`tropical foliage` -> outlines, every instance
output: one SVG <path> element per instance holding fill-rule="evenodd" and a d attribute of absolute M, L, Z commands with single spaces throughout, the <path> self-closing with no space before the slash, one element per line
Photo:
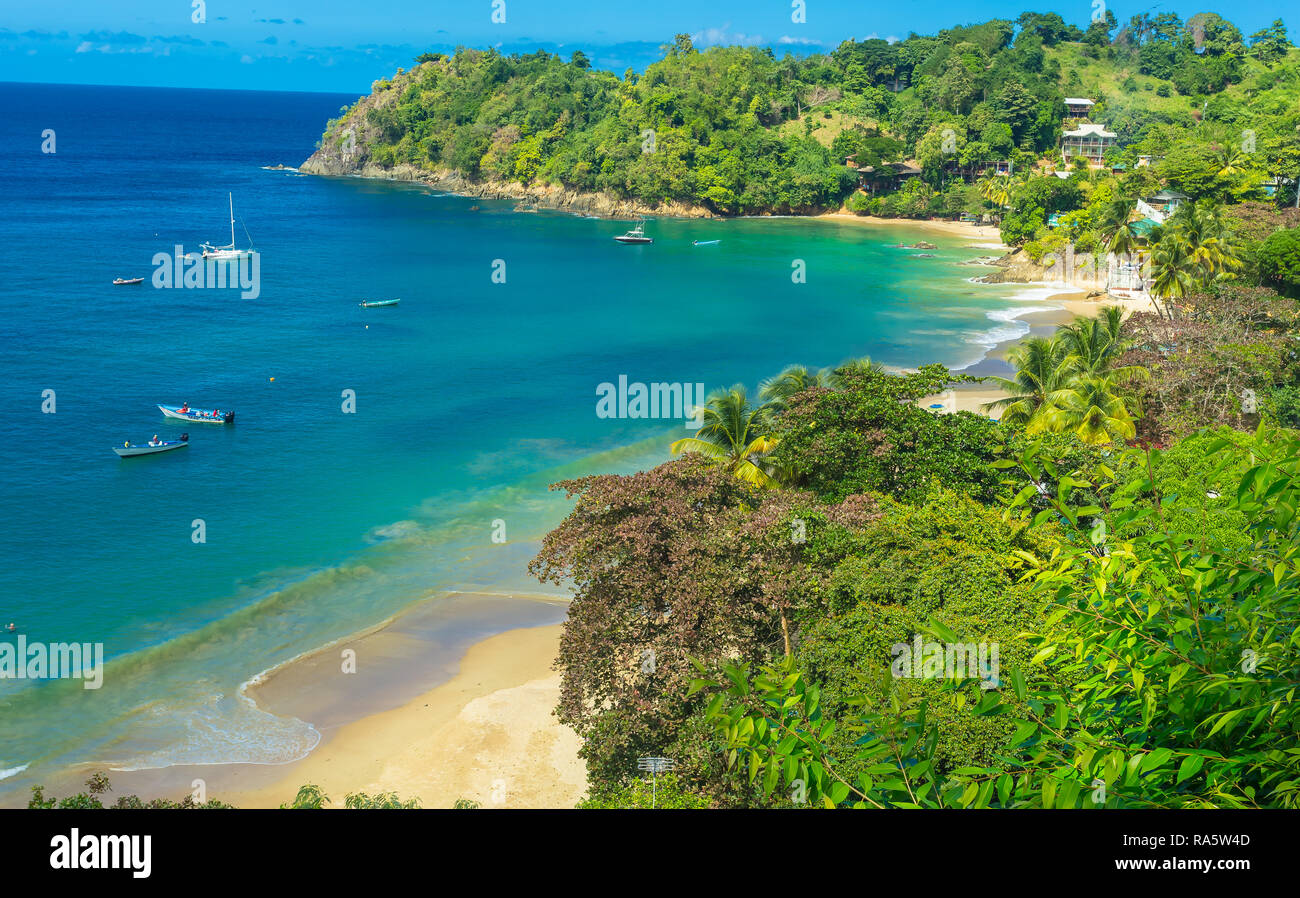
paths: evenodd
<path fill-rule="evenodd" d="M 1102 212 L 1117 194 L 1135 199 L 1162 184 L 1220 203 L 1260 200 L 1293 204 L 1300 175 L 1300 142 L 1296 137 L 1299 62 L 1281 20 L 1248 38 L 1219 15 L 1142 14 L 1121 25 L 1111 13 L 1082 30 L 1053 14 L 1028 13 L 890 42 L 875 38 L 845 41 L 829 54 L 783 55 L 755 47 L 696 47 L 688 35 L 677 35 L 643 74 L 602 72 L 580 51 L 566 60 L 546 52 L 505 56 L 492 50 L 461 49 L 451 55 L 423 53 L 414 68 L 374 84 L 373 92 L 329 124 L 320 145 L 356 164 L 456 172 L 468 178 L 607 193 L 647 205 L 686 204 L 725 214 L 802 211 L 839 207 L 886 216 L 955 217 L 962 212 L 1000 216 L 1007 241 L 1016 245 L 1046 236 L 1048 215 L 1077 213 L 1072 237 L 1092 247 L 1107 229 Z M 1058 151 L 1067 95 L 1096 98 L 1091 117 L 1119 135 L 1108 159 L 1116 173 L 1063 164 Z M 923 175 L 869 192 L 858 191 L 856 168 L 913 160 Z M 1041 164 L 1072 173 L 1068 179 L 1043 176 Z M 995 162 L 1010 168 L 1012 176 L 984 175 Z"/>
<path fill-rule="evenodd" d="M 1295 637 L 1300 581 L 1293 559 L 1300 551 L 1296 512 L 1300 498 L 1300 444 L 1294 434 L 1264 431 L 1253 440 L 1218 439 L 1201 450 L 1233 460 L 1248 452 L 1254 463 L 1225 488 L 1224 509 L 1244 521 L 1244 541 L 1219 545 L 1194 527 L 1176 526 L 1170 511 L 1205 512 L 1205 497 L 1163 492 L 1153 478 L 1159 451 L 1125 450 L 1123 475 L 1104 467 L 1096 481 L 1063 475 L 1055 494 L 1041 494 L 1040 481 L 1060 475 L 1033 447 L 1000 467 L 1014 473 L 1009 483 L 1029 481 L 1007 508 L 1012 518 L 1064 521 L 1067 533 L 1049 555 L 1018 553 L 1030 588 L 1048 603 L 1042 627 L 1029 638 L 1036 651 L 1027 664 L 1014 664 L 998 690 L 981 690 L 971 681 L 948 682 L 948 691 L 980 717 L 1005 721 L 1015 729 L 996 762 L 946 769 L 935 757 L 941 729 L 925 708 L 870 713 L 846 723 L 857 731 L 853 773 L 829 748 L 838 722 L 827 718 L 823 691 L 804 677 L 790 657 L 754 673 L 744 663 L 725 664 L 726 683 L 701 676 L 691 687 L 713 694 L 706 714 L 725 743 L 726 756 L 768 794 L 783 788 L 821 805 L 865 807 L 1300 807 L 1300 750 L 1294 697 L 1300 666 Z M 929 630 L 952 641 L 963 638 L 937 621 Z M 1077 505 L 1079 493 L 1107 496 L 1102 504 Z"/>

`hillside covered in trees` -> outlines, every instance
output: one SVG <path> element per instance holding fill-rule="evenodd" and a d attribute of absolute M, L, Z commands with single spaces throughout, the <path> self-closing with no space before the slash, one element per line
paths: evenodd
<path fill-rule="evenodd" d="M 391 171 L 454 173 L 467 181 L 605 193 L 649 208 L 674 203 L 726 215 L 821 211 L 840 207 L 889 216 L 933 217 L 993 213 L 1018 204 L 977 188 L 976 177 L 995 162 L 1022 173 L 1059 158 L 1068 96 L 1095 100 L 1089 116 L 1118 137 L 1104 162 L 1122 167 L 1138 190 L 1161 184 L 1231 202 L 1254 199 L 1290 204 L 1300 170 L 1300 56 L 1281 21 L 1248 37 L 1218 14 L 1136 16 L 1121 26 L 1112 14 L 1081 29 L 1052 14 L 1024 13 L 1017 18 L 951 28 L 894 42 L 847 40 L 830 54 L 776 57 L 769 48 L 695 46 L 681 34 L 641 76 L 629 69 L 622 77 L 595 69 L 580 50 L 567 61 L 547 52 L 505 57 L 492 50 L 461 49 L 453 55 L 426 54 L 331 121 L 307 170 L 335 174 Z M 858 168 L 908 160 L 921 176 L 872 196 L 859 190 Z M 1034 205 L 1045 215 L 1080 208 L 1088 198 L 1065 186 L 1035 187 Z M 1012 242 L 1031 237 L 1022 225 Z M 1156 161 L 1138 169 L 1141 155 Z"/>

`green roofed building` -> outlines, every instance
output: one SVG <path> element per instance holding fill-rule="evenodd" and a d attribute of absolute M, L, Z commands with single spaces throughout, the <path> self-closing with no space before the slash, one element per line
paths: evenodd
<path fill-rule="evenodd" d="M 1161 224 L 1150 217 L 1145 217 L 1129 224 L 1129 228 L 1134 235 L 1142 239 L 1147 239 L 1154 228 Z"/>

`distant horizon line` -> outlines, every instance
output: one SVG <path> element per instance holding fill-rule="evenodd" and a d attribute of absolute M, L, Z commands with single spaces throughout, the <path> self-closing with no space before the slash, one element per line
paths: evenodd
<path fill-rule="evenodd" d="M 323 95 L 348 95 L 352 91 L 250 88 L 224 88 L 146 84 L 92 83 L 81 82 L 0 80 L 0 87 L 17 85 L 26 86 L 46 86 L 100 88 L 116 88 L 161 90 L 220 92 L 224 93 L 237 92 L 264 93 L 301 93 Z M 369 93 L 368 89 L 362 95 Z"/>

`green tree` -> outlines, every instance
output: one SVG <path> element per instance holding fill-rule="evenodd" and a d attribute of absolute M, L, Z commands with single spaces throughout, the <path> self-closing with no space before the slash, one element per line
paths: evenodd
<path fill-rule="evenodd" d="M 673 442 L 670 447 L 673 453 L 689 452 L 698 454 L 720 465 L 742 482 L 758 487 L 773 487 L 777 483 L 764 469 L 763 458 L 777 443 L 770 434 L 771 410 L 765 406 L 751 407 L 744 385 L 735 385 L 729 389 L 712 394 L 698 414 L 701 422 L 697 437 L 687 437 Z"/>

